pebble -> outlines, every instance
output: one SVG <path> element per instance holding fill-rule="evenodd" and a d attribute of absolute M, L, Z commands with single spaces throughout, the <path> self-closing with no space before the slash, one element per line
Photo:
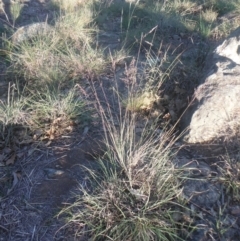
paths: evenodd
<path fill-rule="evenodd" d="M 49 179 L 50 178 L 56 178 L 56 177 L 64 174 L 64 171 L 50 168 L 45 168 L 44 170 L 46 173 Z"/>
<path fill-rule="evenodd" d="M 231 214 L 236 216 L 240 216 L 240 207 L 238 206 L 234 206 L 236 207 L 232 207 L 230 212 Z"/>

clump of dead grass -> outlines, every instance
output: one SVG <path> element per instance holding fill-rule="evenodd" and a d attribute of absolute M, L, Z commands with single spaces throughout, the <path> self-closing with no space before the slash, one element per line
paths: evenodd
<path fill-rule="evenodd" d="M 0 100 L 0 123 L 1 139 L 7 144 L 9 143 L 12 137 L 14 126 L 17 126 L 21 124 L 21 125 L 26 126 L 30 117 L 30 116 L 26 109 L 26 99 L 21 96 L 16 85 L 15 84 L 11 85 L 9 83 L 8 92 L 8 96 L 6 101 L 2 100 Z"/>
<path fill-rule="evenodd" d="M 108 146 L 108 151 L 104 159 L 106 160 L 100 160 L 100 172 L 92 174 L 93 178 L 90 183 L 95 187 L 93 193 L 81 186 L 79 192 L 81 193 L 77 198 L 78 200 L 71 206 L 74 210 L 68 224 L 80 224 L 81 228 L 77 230 L 77 234 L 87 235 L 88 234 L 95 240 L 99 240 L 102 238 L 108 238 L 112 240 L 122 240 L 126 239 L 135 240 L 150 240 L 154 239 L 165 240 L 176 240 L 179 234 L 178 232 L 181 225 L 173 219 L 173 214 L 180 213 L 181 207 L 178 198 L 181 192 L 180 188 L 179 174 L 174 167 L 169 161 L 169 154 L 160 148 L 154 149 L 153 140 L 148 140 L 144 144 L 138 143 L 134 147 L 128 146 L 133 144 L 132 140 L 127 140 L 127 135 L 131 133 L 112 133 L 114 138 L 119 138 L 110 141 L 114 142 L 113 146 Z"/>
<path fill-rule="evenodd" d="M 45 132 L 50 139 L 54 139 L 61 134 L 67 131 L 71 132 L 74 126 L 79 125 L 83 126 L 86 122 L 90 120 L 90 112 L 91 111 L 87 110 L 85 102 L 76 94 L 77 90 L 77 85 L 64 93 L 54 90 L 50 92 L 43 93 L 36 91 L 32 97 L 28 102 L 28 111 L 31 116 L 28 125 L 31 130 L 45 130 Z"/>
<path fill-rule="evenodd" d="M 59 1 L 60 5 L 64 5 L 66 11 L 60 12 L 56 19 L 55 26 L 48 27 L 48 33 L 39 33 L 22 41 L 16 42 L 5 39 L 5 45 L 8 49 L 6 51 L 10 66 L 8 70 L 9 75 L 19 79 L 19 89 L 26 89 L 19 94 L 22 101 L 14 102 L 1 102 L 1 124 L 3 129 L 16 124 L 24 125 L 31 130 L 42 128 L 45 130 L 53 127 L 63 134 L 67 127 L 70 131 L 75 122 L 84 122 L 85 117 L 89 120 L 88 115 L 86 115 L 84 103 L 80 96 L 77 96 L 75 86 L 76 80 L 90 79 L 105 70 L 106 63 L 102 48 L 101 50 L 94 41 L 94 36 L 97 32 L 97 29 L 93 23 L 94 15 L 94 11 L 90 3 L 84 5 L 82 1 L 70 1 L 72 2 Z M 24 121 L 22 120 L 23 114 L 24 113 Z M 51 130 L 51 134 L 56 132 Z M 69 9 L 72 5 L 74 8 Z"/>
<path fill-rule="evenodd" d="M 106 63 L 102 49 L 98 48 L 96 43 L 94 41 L 94 37 L 97 33 L 97 29 L 93 23 L 94 17 L 94 11 L 89 3 L 85 6 L 77 7 L 72 11 L 67 11 L 59 14 L 54 27 L 49 30 L 48 34 L 39 34 L 25 41 L 11 45 L 11 52 L 10 56 L 11 64 L 10 72 L 22 77 L 26 80 L 31 82 L 28 87 L 31 88 L 42 88 L 53 85 L 59 87 L 64 87 L 69 84 L 73 80 L 85 78 L 90 78 L 104 70 Z M 69 2 L 68 4 L 74 4 Z"/>
<path fill-rule="evenodd" d="M 220 173 L 220 177 L 218 179 L 224 186 L 226 190 L 226 194 L 228 194 L 230 198 L 231 196 L 232 201 L 236 201 L 239 202 L 240 200 L 240 169 L 239 158 L 239 154 L 234 157 L 230 157 L 229 154 L 221 157 L 222 160 L 217 167 Z"/>
<path fill-rule="evenodd" d="M 218 13 L 211 9 L 206 9 L 208 10 L 202 11 L 201 15 L 203 19 L 207 22 L 212 23 L 217 19 Z"/>
<path fill-rule="evenodd" d="M 85 5 L 90 4 L 94 1 L 80 0 L 67 0 L 69 1 L 61 0 L 51 0 L 49 4 L 48 3 L 49 7 L 53 8 L 57 8 L 61 10 L 61 11 L 68 12 L 73 12 L 80 7 Z"/>
<path fill-rule="evenodd" d="M 98 160 L 99 166 L 97 171 L 87 169 L 90 175 L 87 185 L 80 185 L 79 191 L 75 194 L 76 200 L 73 204 L 66 208 L 61 213 L 69 213 L 70 215 L 67 225 L 78 227 L 76 230 L 76 236 L 81 236 L 86 235 L 95 240 L 134 240 L 138 241 L 157 240 L 176 240 L 180 236 L 179 231 L 184 225 L 174 219 L 174 216 L 180 215 L 184 208 L 181 198 L 181 171 L 176 169 L 171 161 L 174 155 L 172 149 L 175 139 L 172 132 L 157 132 L 154 125 L 150 125 L 146 122 L 140 134 L 137 131 L 137 116 L 136 114 L 121 107 L 121 101 L 117 93 L 116 96 L 119 106 L 119 112 L 116 114 L 109 104 L 106 108 L 102 106 L 101 101 L 97 98 L 99 114 L 100 115 L 105 136 L 104 141 L 104 146 L 106 146 L 105 154 Z"/>

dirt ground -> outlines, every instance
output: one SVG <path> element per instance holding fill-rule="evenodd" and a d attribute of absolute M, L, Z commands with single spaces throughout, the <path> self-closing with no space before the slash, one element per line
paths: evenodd
<path fill-rule="evenodd" d="M 0 167 L 0 174 L 7 173 L 3 180 L 0 180 L 0 193 L 3 197 L 0 201 L 0 240 L 3 241 L 62 241 L 85 240 L 84 237 L 74 237 L 74 226 L 72 229 L 63 227 L 64 223 L 63 217 L 59 218 L 56 217 L 60 209 L 64 207 L 66 203 L 70 203 L 74 201 L 73 192 L 77 190 L 79 184 L 83 185 L 87 185 L 87 174 L 83 166 L 91 168 L 97 168 L 97 164 L 96 157 L 101 156 L 104 148 L 101 143 L 103 136 L 103 130 L 99 120 L 90 125 L 90 124 L 81 129 L 75 129 L 70 133 L 50 142 L 41 144 L 33 141 L 22 145 L 14 165 L 5 167 Z M 208 145 L 196 146 L 184 145 L 179 140 L 174 147 L 178 148 L 181 147 L 176 158 L 181 166 L 187 163 L 196 163 L 201 170 L 208 170 L 213 175 L 217 174 L 216 163 L 221 162 L 222 155 L 226 153 L 224 146 L 218 145 Z M 211 239 L 206 235 L 216 232 L 212 231 L 215 224 L 212 220 L 216 212 L 216 208 L 212 206 L 212 213 L 204 207 L 199 208 L 206 217 L 205 222 L 199 221 L 199 225 L 205 226 L 201 232 L 195 232 L 190 241 L 209 240 L 239 240 L 240 234 L 240 207 L 235 202 L 229 201 L 228 206 L 223 213 L 228 219 L 227 227 L 231 226 L 230 232 L 225 239 Z M 16 21 L 16 27 L 23 26 L 33 22 L 50 21 L 53 17 L 52 13 L 46 6 L 49 0 L 22 0 L 25 6 L 22 11 L 20 16 Z M 117 68 L 116 73 L 110 72 L 108 75 L 100 77 L 94 84 L 100 95 L 103 82 L 105 91 L 111 91 L 111 87 L 115 80 L 112 76 L 117 76 L 119 88 L 124 90 L 124 83 L 122 79 L 124 76 L 124 66 Z M 104 46 L 110 46 L 111 49 L 117 49 L 119 36 L 117 31 L 111 31 L 114 26 L 106 26 L 105 30 L 107 34 L 101 35 L 99 41 Z M 0 85 L 0 94 L 1 98 L 7 97 L 8 80 L 4 80 L 4 76 L 1 76 Z M 193 41 L 186 38 L 181 46 L 188 46 L 189 54 L 194 47 Z M 86 90 L 87 94 L 86 100 L 92 101 L 94 97 L 90 90 Z M 170 36 L 169 41 L 174 45 L 179 45 L 178 39 Z M 8 1 L 5 0 L 5 10 L 8 14 Z M 172 86 L 167 86 L 165 91 L 172 92 Z M 218 191 L 222 192 L 223 186 L 217 186 Z M 5 17 L 3 13 L 1 15 L 2 22 L 4 22 Z M 114 98 L 109 94 L 111 101 L 114 105 Z M 205 174 L 200 174 L 201 178 L 206 179 Z M 181 82 L 180 90 L 186 84 Z M 188 94 L 192 95 L 193 86 L 188 89 L 192 89 Z M 223 203 L 217 203 L 221 207 L 225 205 L 223 200 Z M 225 199 L 222 193 L 220 198 Z M 207 168 L 201 169 L 202 165 Z M 5 186 L 1 185 L 4 180 Z M 119 19 L 115 19 L 116 24 Z M 198 208 L 196 203 L 195 209 Z"/>

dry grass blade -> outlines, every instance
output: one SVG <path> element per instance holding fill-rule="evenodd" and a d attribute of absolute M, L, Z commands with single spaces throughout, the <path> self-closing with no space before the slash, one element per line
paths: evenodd
<path fill-rule="evenodd" d="M 11 87 L 9 83 L 8 92 L 8 97 L 6 101 L 0 100 L 0 119 L 1 137 L 4 141 L 5 139 L 6 144 L 9 142 L 12 135 L 12 131 L 14 126 L 21 125 L 25 125 L 27 124 L 29 119 L 29 115 L 26 110 L 26 99 L 23 98 L 20 94 L 21 93 L 15 93 L 19 91 L 18 87 L 14 84 Z"/>
<path fill-rule="evenodd" d="M 133 240 L 144 241 L 157 239 L 158 240 L 175 240 L 179 238 L 178 231 L 178 223 L 173 221 L 172 215 L 183 208 L 180 201 L 179 197 L 181 193 L 181 173 L 177 170 L 171 162 L 172 155 L 171 148 L 175 140 L 171 132 L 158 135 L 146 125 L 140 137 L 137 137 L 135 129 L 137 120 L 135 114 L 123 109 L 119 109 L 119 115 L 114 114 L 109 104 L 106 110 L 101 104 L 102 102 L 97 98 L 99 113 L 101 117 L 105 135 L 105 142 L 106 150 L 105 154 L 99 161 L 99 171 L 88 170 L 90 173 L 90 190 L 86 187 L 81 186 L 77 195 L 77 201 L 72 205 L 61 212 L 70 212 L 71 217 L 68 225 L 81 223 L 81 227 L 77 231 L 77 235 L 90 235 L 92 240 L 102 240 L 102 238 L 109 240 Z M 121 102 L 118 98 L 119 107 Z"/>

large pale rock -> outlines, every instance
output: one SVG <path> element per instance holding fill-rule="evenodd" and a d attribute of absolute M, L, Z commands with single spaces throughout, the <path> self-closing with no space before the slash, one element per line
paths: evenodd
<path fill-rule="evenodd" d="M 50 25 L 45 22 L 38 22 L 40 23 L 35 23 L 29 24 L 19 28 L 13 35 L 12 38 L 12 40 L 14 44 L 18 44 L 22 42 L 30 39 L 40 35 L 46 35 L 50 33 L 53 29 Z"/>
<path fill-rule="evenodd" d="M 206 68 L 207 72 L 205 79 L 195 92 L 192 105 L 183 117 L 182 123 L 184 127 L 188 127 L 187 135 L 185 137 L 185 141 L 192 143 L 199 143 L 215 141 L 223 141 L 237 135 L 240 125 L 240 28 L 233 32 L 221 45 L 216 48 L 209 58 Z"/>

